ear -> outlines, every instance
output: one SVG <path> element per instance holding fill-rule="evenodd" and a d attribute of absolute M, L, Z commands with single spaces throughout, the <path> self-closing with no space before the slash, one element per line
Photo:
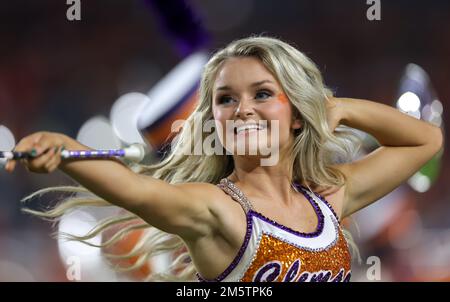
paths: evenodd
<path fill-rule="evenodd" d="M 293 106 L 292 105 L 293 114 L 291 120 L 291 129 L 296 130 L 302 129 L 303 125 L 301 113 L 298 110 L 298 109 Z"/>
<path fill-rule="evenodd" d="M 295 130 L 303 128 L 302 127 L 302 123 L 300 119 L 296 118 L 295 120 L 294 118 L 291 126 L 291 128 Z"/>

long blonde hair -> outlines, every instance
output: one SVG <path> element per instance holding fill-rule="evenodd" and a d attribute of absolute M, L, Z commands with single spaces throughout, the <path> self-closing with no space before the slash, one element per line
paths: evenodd
<path fill-rule="evenodd" d="M 138 165 L 132 167 L 135 172 L 151 176 L 171 183 L 202 182 L 216 184 L 234 170 L 233 157 L 225 152 L 221 155 L 213 154 L 189 155 L 191 150 L 185 150 L 194 146 L 191 130 L 199 128 L 194 127 L 194 116 L 200 115 L 203 121 L 213 120 L 212 107 L 212 89 L 218 71 L 227 59 L 238 57 L 253 57 L 259 59 L 278 81 L 289 99 L 295 114 L 302 120 L 302 129 L 295 132 L 289 174 L 292 180 L 306 185 L 341 186 L 345 183 L 345 176 L 331 166 L 336 163 L 352 160 L 356 154 L 358 138 L 344 127 L 338 127 L 334 133 L 329 131 L 326 115 L 326 99 L 332 96 L 332 92 L 324 84 L 320 71 L 310 59 L 294 47 L 276 38 L 256 36 L 234 41 L 214 54 L 204 68 L 199 89 L 199 101 L 194 111 L 185 122 L 188 127 L 184 127 L 174 139 L 170 153 L 159 163 L 148 165 Z M 83 242 L 92 245 L 88 240 L 116 226 L 126 224 L 111 239 L 96 246 L 105 249 L 115 244 L 128 234 L 138 229 L 145 229 L 144 234 L 130 252 L 124 255 L 105 254 L 109 258 L 125 259 L 137 256 L 137 261 L 129 267 L 115 267 L 119 270 L 135 270 L 146 264 L 151 257 L 164 252 L 177 251 L 178 256 L 166 271 L 159 273 L 150 273 L 146 280 L 193 280 L 196 271 L 181 239 L 177 236 L 160 231 L 142 221 L 139 217 L 131 213 L 124 213 L 121 215 L 107 218 L 101 222 L 85 236 L 77 236 L 70 234 L 57 234 L 66 238 Z M 86 188 L 75 186 L 64 186 L 43 189 L 23 198 L 27 200 L 47 192 L 66 192 L 78 194 L 67 197 L 52 209 L 45 211 L 23 210 L 41 217 L 56 221 L 69 211 L 84 206 L 113 206 L 109 202 L 91 194 Z M 205 138 L 205 133 L 199 129 L 201 138 Z"/>

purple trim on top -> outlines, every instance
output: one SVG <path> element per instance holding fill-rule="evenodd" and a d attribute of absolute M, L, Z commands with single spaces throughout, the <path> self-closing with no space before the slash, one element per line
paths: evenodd
<path fill-rule="evenodd" d="M 337 220 L 340 226 L 340 220 L 338 216 L 329 202 L 321 195 L 317 193 L 313 192 L 313 194 L 314 194 L 318 197 L 319 197 L 321 201 L 325 203 L 331 211 Z M 306 188 L 300 185 L 300 187 L 301 187 L 306 190 Z"/>
<path fill-rule="evenodd" d="M 196 274 L 199 281 L 202 282 L 219 282 L 226 278 L 236 267 L 242 258 L 250 240 L 252 233 L 253 226 L 252 211 L 250 210 L 246 215 L 247 228 L 243 244 L 241 246 L 237 254 L 233 260 L 227 268 L 217 277 L 213 279 L 206 279 L 202 277 L 199 273 Z"/>
<path fill-rule="evenodd" d="M 324 226 L 324 215 L 319 206 L 311 196 L 306 191 L 308 189 L 299 184 L 295 183 L 294 184 L 310 203 L 313 207 L 318 219 L 318 223 L 315 231 L 310 233 L 299 232 L 277 222 L 252 209 L 250 209 L 246 215 L 247 229 L 244 241 L 235 257 L 228 267 L 217 277 L 213 279 L 207 279 L 202 277 L 200 273 L 196 273 L 197 277 L 200 282 L 219 282 L 226 278 L 236 267 L 241 260 L 249 243 L 252 234 L 253 224 L 253 216 L 254 216 L 287 232 L 299 237 L 312 238 L 319 236 L 323 232 Z M 319 194 L 312 192 L 317 196 L 328 206 L 339 222 L 339 220 L 331 205 Z"/>
<path fill-rule="evenodd" d="M 319 236 L 323 232 L 324 226 L 324 216 L 320 208 L 316 202 L 305 192 L 302 189 L 301 191 L 303 194 L 311 204 L 313 207 L 315 212 L 318 219 L 318 223 L 315 231 L 313 232 L 307 233 L 296 231 L 269 218 L 258 212 L 251 210 L 253 216 L 255 216 L 266 222 L 287 232 L 300 237 L 311 238 Z"/>
<path fill-rule="evenodd" d="M 200 282 L 219 282 L 226 278 L 236 267 L 242 258 L 250 240 L 252 234 L 253 222 L 253 216 L 254 216 L 266 222 L 287 232 L 300 237 L 311 238 L 317 237 L 323 232 L 324 226 L 324 216 L 319 206 L 318 205 L 309 194 L 308 195 L 302 187 L 301 192 L 307 199 L 313 207 L 318 218 L 318 223 L 315 231 L 310 233 L 299 232 L 277 222 L 252 209 L 249 210 L 246 216 L 247 224 L 247 229 L 244 241 L 236 256 L 229 266 L 217 277 L 213 279 L 208 279 L 204 278 L 197 272 L 197 277 Z"/>

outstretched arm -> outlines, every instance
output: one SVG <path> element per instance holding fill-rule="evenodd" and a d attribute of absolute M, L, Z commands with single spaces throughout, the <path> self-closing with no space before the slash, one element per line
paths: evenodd
<path fill-rule="evenodd" d="M 443 137 L 441 129 L 430 124 L 412 117 L 386 105 L 370 101 L 347 98 L 335 98 L 330 101 L 335 103 L 332 110 L 335 122 L 367 132 L 376 138 L 382 146 L 357 161 L 337 166 L 348 177 L 344 196 L 342 217 L 347 216 L 367 206 L 392 191 L 416 172 L 425 164 L 441 149 L 443 142 Z"/>
<path fill-rule="evenodd" d="M 37 150 L 38 157 L 23 162 L 31 172 L 46 173 L 51 172 L 58 168 L 75 180 L 91 192 L 113 204 L 133 212 L 152 225 L 166 232 L 177 234 L 184 238 L 193 240 L 209 233 L 214 220 L 209 208 L 205 192 L 207 184 L 187 184 L 173 185 L 149 176 L 137 174 L 117 159 L 108 159 L 68 160 L 61 161 L 60 154 L 61 150 L 55 151 L 55 147 L 65 146 L 68 150 L 90 150 L 90 148 L 67 136 L 59 133 L 39 132 L 23 138 L 16 147 L 16 151 L 28 151 L 33 148 Z M 7 168 L 11 173 L 14 168 L 16 162 L 9 162 Z"/>

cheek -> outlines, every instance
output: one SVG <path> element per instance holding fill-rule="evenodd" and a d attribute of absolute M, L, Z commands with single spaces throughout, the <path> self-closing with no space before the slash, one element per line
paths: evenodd
<path fill-rule="evenodd" d="M 286 104 L 286 106 L 289 102 L 289 100 L 285 93 L 279 93 L 277 96 L 278 101 L 282 104 Z"/>
<path fill-rule="evenodd" d="M 215 121 L 216 125 L 219 124 L 221 125 L 219 126 L 225 127 L 227 118 L 227 114 L 223 110 L 215 109 L 213 111 L 213 117 Z"/>
<path fill-rule="evenodd" d="M 215 128 L 218 136 L 222 144 L 223 144 L 224 138 L 226 136 L 225 131 L 227 116 L 226 112 L 222 111 L 224 110 L 214 109 L 213 107 L 213 116 L 215 123 Z"/>
<path fill-rule="evenodd" d="M 265 118 L 269 120 L 279 120 L 280 122 L 280 127 L 281 125 L 282 124 L 287 123 L 291 120 L 291 116 L 292 112 L 290 104 L 287 98 L 283 93 L 284 97 L 280 97 L 281 94 L 279 94 L 276 101 L 274 102 L 267 103 L 267 105 L 264 109 Z"/>
<path fill-rule="evenodd" d="M 270 103 L 270 105 L 264 108 L 265 118 L 268 120 L 278 120 L 278 126 L 279 124 L 278 132 L 279 130 L 278 136 L 281 141 L 285 141 L 289 138 L 290 132 L 290 124 L 292 112 L 289 100 L 284 93 L 277 94 L 277 101 Z M 274 128 L 271 130 L 275 130 Z"/>

